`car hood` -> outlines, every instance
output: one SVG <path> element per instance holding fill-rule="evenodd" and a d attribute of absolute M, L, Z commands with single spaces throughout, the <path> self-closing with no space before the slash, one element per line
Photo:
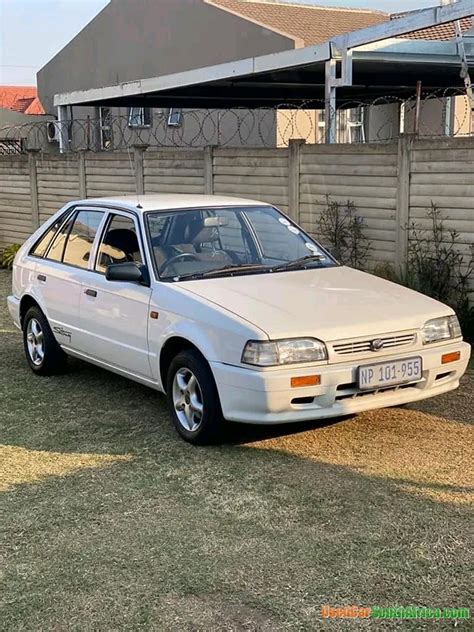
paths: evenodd
<path fill-rule="evenodd" d="M 252 323 L 273 339 L 303 336 L 313 336 L 327 342 L 336 340 L 368 335 L 372 336 L 422 327 L 427 319 L 454 313 L 450 308 L 426 296 L 375 276 L 346 267 L 345 266 L 277 273 L 257 274 L 180 282 L 182 288 L 220 306 Z"/>

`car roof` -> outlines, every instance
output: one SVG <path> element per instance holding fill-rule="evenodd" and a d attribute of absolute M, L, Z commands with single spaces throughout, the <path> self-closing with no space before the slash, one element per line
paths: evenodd
<path fill-rule="evenodd" d="M 235 197 L 228 196 L 206 195 L 182 194 L 151 194 L 147 195 L 130 195 L 114 197 L 93 198 L 76 202 L 76 204 L 99 204 L 106 207 L 117 207 L 142 212 L 152 211 L 163 212 L 171 210 L 219 207 L 254 206 L 265 206 L 269 204 L 263 202 Z"/>

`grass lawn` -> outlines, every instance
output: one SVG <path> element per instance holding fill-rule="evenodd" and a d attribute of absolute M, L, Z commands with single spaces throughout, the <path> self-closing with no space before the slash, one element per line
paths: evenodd
<path fill-rule="evenodd" d="M 468 607 L 472 598 L 472 534 L 474 372 L 472 368 L 457 392 L 408 408 L 371 412 L 349 419 L 268 429 L 232 427 L 227 445 L 200 449 L 185 444 L 173 431 L 162 395 L 84 363 L 72 361 L 68 375 L 44 379 L 33 375 L 24 361 L 20 334 L 14 331 L 5 307 L 11 276 L 3 270 L 0 274 L 0 473 L 2 538 L 0 576 L 2 584 L 0 630 L 115 630 L 119 629 L 186 630 L 321 630 L 321 605 L 410 605 Z M 353 624 L 373 629 L 400 628 L 400 622 L 363 621 Z M 335 620 L 328 623 L 331 629 L 347 629 L 347 622 Z M 409 629 L 430 629 L 433 622 L 416 622 Z M 453 622 L 440 625 L 451 630 Z"/>

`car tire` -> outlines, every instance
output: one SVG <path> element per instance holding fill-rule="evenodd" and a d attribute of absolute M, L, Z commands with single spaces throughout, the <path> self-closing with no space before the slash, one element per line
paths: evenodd
<path fill-rule="evenodd" d="M 26 314 L 22 324 L 23 332 L 23 339 L 26 358 L 30 367 L 35 374 L 47 376 L 57 374 L 64 372 L 67 364 L 67 357 L 55 339 L 50 326 L 43 312 L 37 307 L 31 307 Z"/>
<path fill-rule="evenodd" d="M 183 350 L 171 362 L 167 376 L 167 398 L 174 425 L 177 431 L 184 440 L 196 445 L 207 445 L 217 443 L 222 435 L 223 427 L 225 423 L 223 416 L 218 391 L 210 367 L 198 351 L 191 350 Z"/>

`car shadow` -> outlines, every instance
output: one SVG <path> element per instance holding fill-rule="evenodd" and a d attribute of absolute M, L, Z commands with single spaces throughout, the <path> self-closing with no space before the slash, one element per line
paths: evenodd
<path fill-rule="evenodd" d="M 352 414 L 343 416 L 324 419 L 319 419 L 290 423 L 271 425 L 244 424 L 244 423 L 227 422 L 227 426 L 222 439 L 222 444 L 233 445 L 239 445 L 259 441 L 281 437 L 286 437 L 300 434 L 337 425 L 354 418 L 358 415 Z"/>
<path fill-rule="evenodd" d="M 294 435 L 335 425 L 356 417 L 353 413 L 338 417 L 272 425 L 238 423 L 226 421 L 224 430 L 214 445 L 240 445 L 261 440 Z M 109 380 L 110 385 L 114 384 L 118 388 L 129 387 L 131 398 L 134 391 L 139 401 L 155 399 L 163 413 L 168 419 L 171 428 L 172 422 L 167 406 L 166 396 L 162 393 L 153 390 L 148 387 L 76 358 L 70 358 L 67 374 L 60 376 L 64 379 L 75 378 L 96 379 L 101 382 L 105 379 Z"/>

